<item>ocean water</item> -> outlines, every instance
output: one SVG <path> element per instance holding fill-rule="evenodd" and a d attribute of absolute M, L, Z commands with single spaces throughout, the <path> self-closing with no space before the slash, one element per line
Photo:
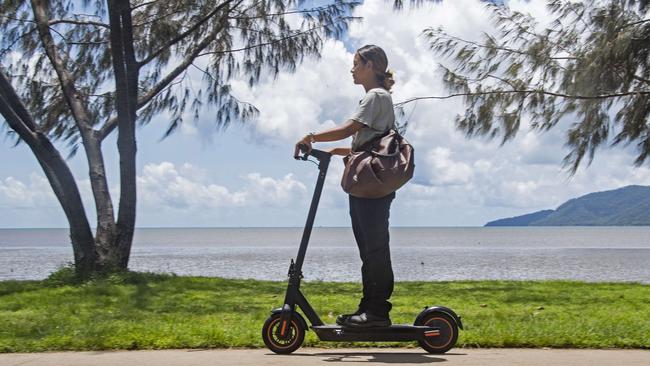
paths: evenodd
<path fill-rule="evenodd" d="M 565 279 L 571 280 L 650 283 L 650 227 L 532 227 L 506 228 L 463 227 L 459 228 L 391 228 L 391 255 L 396 281 L 426 280 L 431 281 L 494 279 L 515 280 Z M 285 280 L 290 259 L 296 256 L 303 228 L 147 228 L 136 230 L 129 268 L 133 270 L 201 276 L 274 280 Z M 0 229 L 0 280 L 41 279 L 74 258 L 66 229 Z M 360 261 L 351 228 L 314 228 L 303 269 L 305 280 L 344 281 L 360 281 Z"/>

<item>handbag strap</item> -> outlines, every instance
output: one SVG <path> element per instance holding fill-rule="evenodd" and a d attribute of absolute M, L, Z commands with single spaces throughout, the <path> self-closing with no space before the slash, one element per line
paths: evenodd
<path fill-rule="evenodd" d="M 397 139 L 401 141 L 402 137 L 397 130 L 393 128 L 389 128 L 387 131 L 360 146 L 355 152 L 367 152 L 376 156 L 383 156 L 388 157 L 396 155 L 394 154 L 380 154 L 376 152 L 372 151 L 373 144 L 387 136 L 393 131 L 394 131 Z"/>

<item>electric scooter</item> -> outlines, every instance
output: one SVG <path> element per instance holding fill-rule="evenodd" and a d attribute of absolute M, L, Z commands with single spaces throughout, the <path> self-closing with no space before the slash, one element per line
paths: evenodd
<path fill-rule="evenodd" d="M 263 325 L 262 332 L 263 341 L 270 350 L 278 354 L 289 354 L 298 349 L 303 343 L 306 331 L 311 328 L 321 341 L 417 341 L 421 347 L 429 353 L 442 354 L 453 348 L 457 340 L 459 328 L 463 329 L 461 318 L 451 309 L 440 306 L 426 307 L 416 318 L 413 325 L 393 325 L 386 327 L 354 328 L 345 326 L 324 324 L 301 291 L 302 267 L 330 160 L 332 154 L 316 149 L 308 151 L 306 146 L 300 145 L 302 156 L 295 156 L 296 159 L 306 161 L 311 155 L 318 160 L 319 173 L 296 261 L 292 259 L 288 271 L 288 284 L 283 306 L 273 310 Z M 301 314 L 296 310 L 297 306 L 311 323 L 310 328 Z"/>

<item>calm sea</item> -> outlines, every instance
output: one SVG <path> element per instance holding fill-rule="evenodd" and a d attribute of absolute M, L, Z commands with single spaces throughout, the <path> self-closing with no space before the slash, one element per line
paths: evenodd
<path fill-rule="evenodd" d="M 500 279 L 520 280 L 561 279 L 592 281 L 630 281 L 650 283 L 650 227 L 554 227 L 492 228 L 473 227 L 469 228 L 391 228 L 391 252 L 396 281 L 433 280 Z M 295 258 L 302 233 L 302 228 L 153 228 L 136 230 L 130 265 L 131 270 L 173 273 L 185 275 L 284 280 L 290 259 Z M 0 280 L 42 279 L 73 258 L 66 229 L 0 229 Z M 360 261 L 352 233 L 350 228 L 315 228 L 303 269 L 305 280 L 360 281 Z"/>

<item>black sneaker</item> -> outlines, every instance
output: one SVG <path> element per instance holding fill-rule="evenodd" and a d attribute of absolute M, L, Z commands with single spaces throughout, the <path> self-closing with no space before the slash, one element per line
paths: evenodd
<path fill-rule="evenodd" d="M 345 326 L 357 328 L 374 327 L 388 327 L 391 325 L 391 321 L 389 317 L 381 317 L 370 314 L 365 312 L 358 315 L 353 315 L 347 318 L 343 325 Z"/>
<path fill-rule="evenodd" d="M 362 314 L 365 311 L 361 309 L 359 309 L 355 312 L 350 314 L 342 314 L 338 316 L 336 320 L 336 324 L 341 325 L 345 325 L 346 320 L 350 317 L 353 316 Z"/>

